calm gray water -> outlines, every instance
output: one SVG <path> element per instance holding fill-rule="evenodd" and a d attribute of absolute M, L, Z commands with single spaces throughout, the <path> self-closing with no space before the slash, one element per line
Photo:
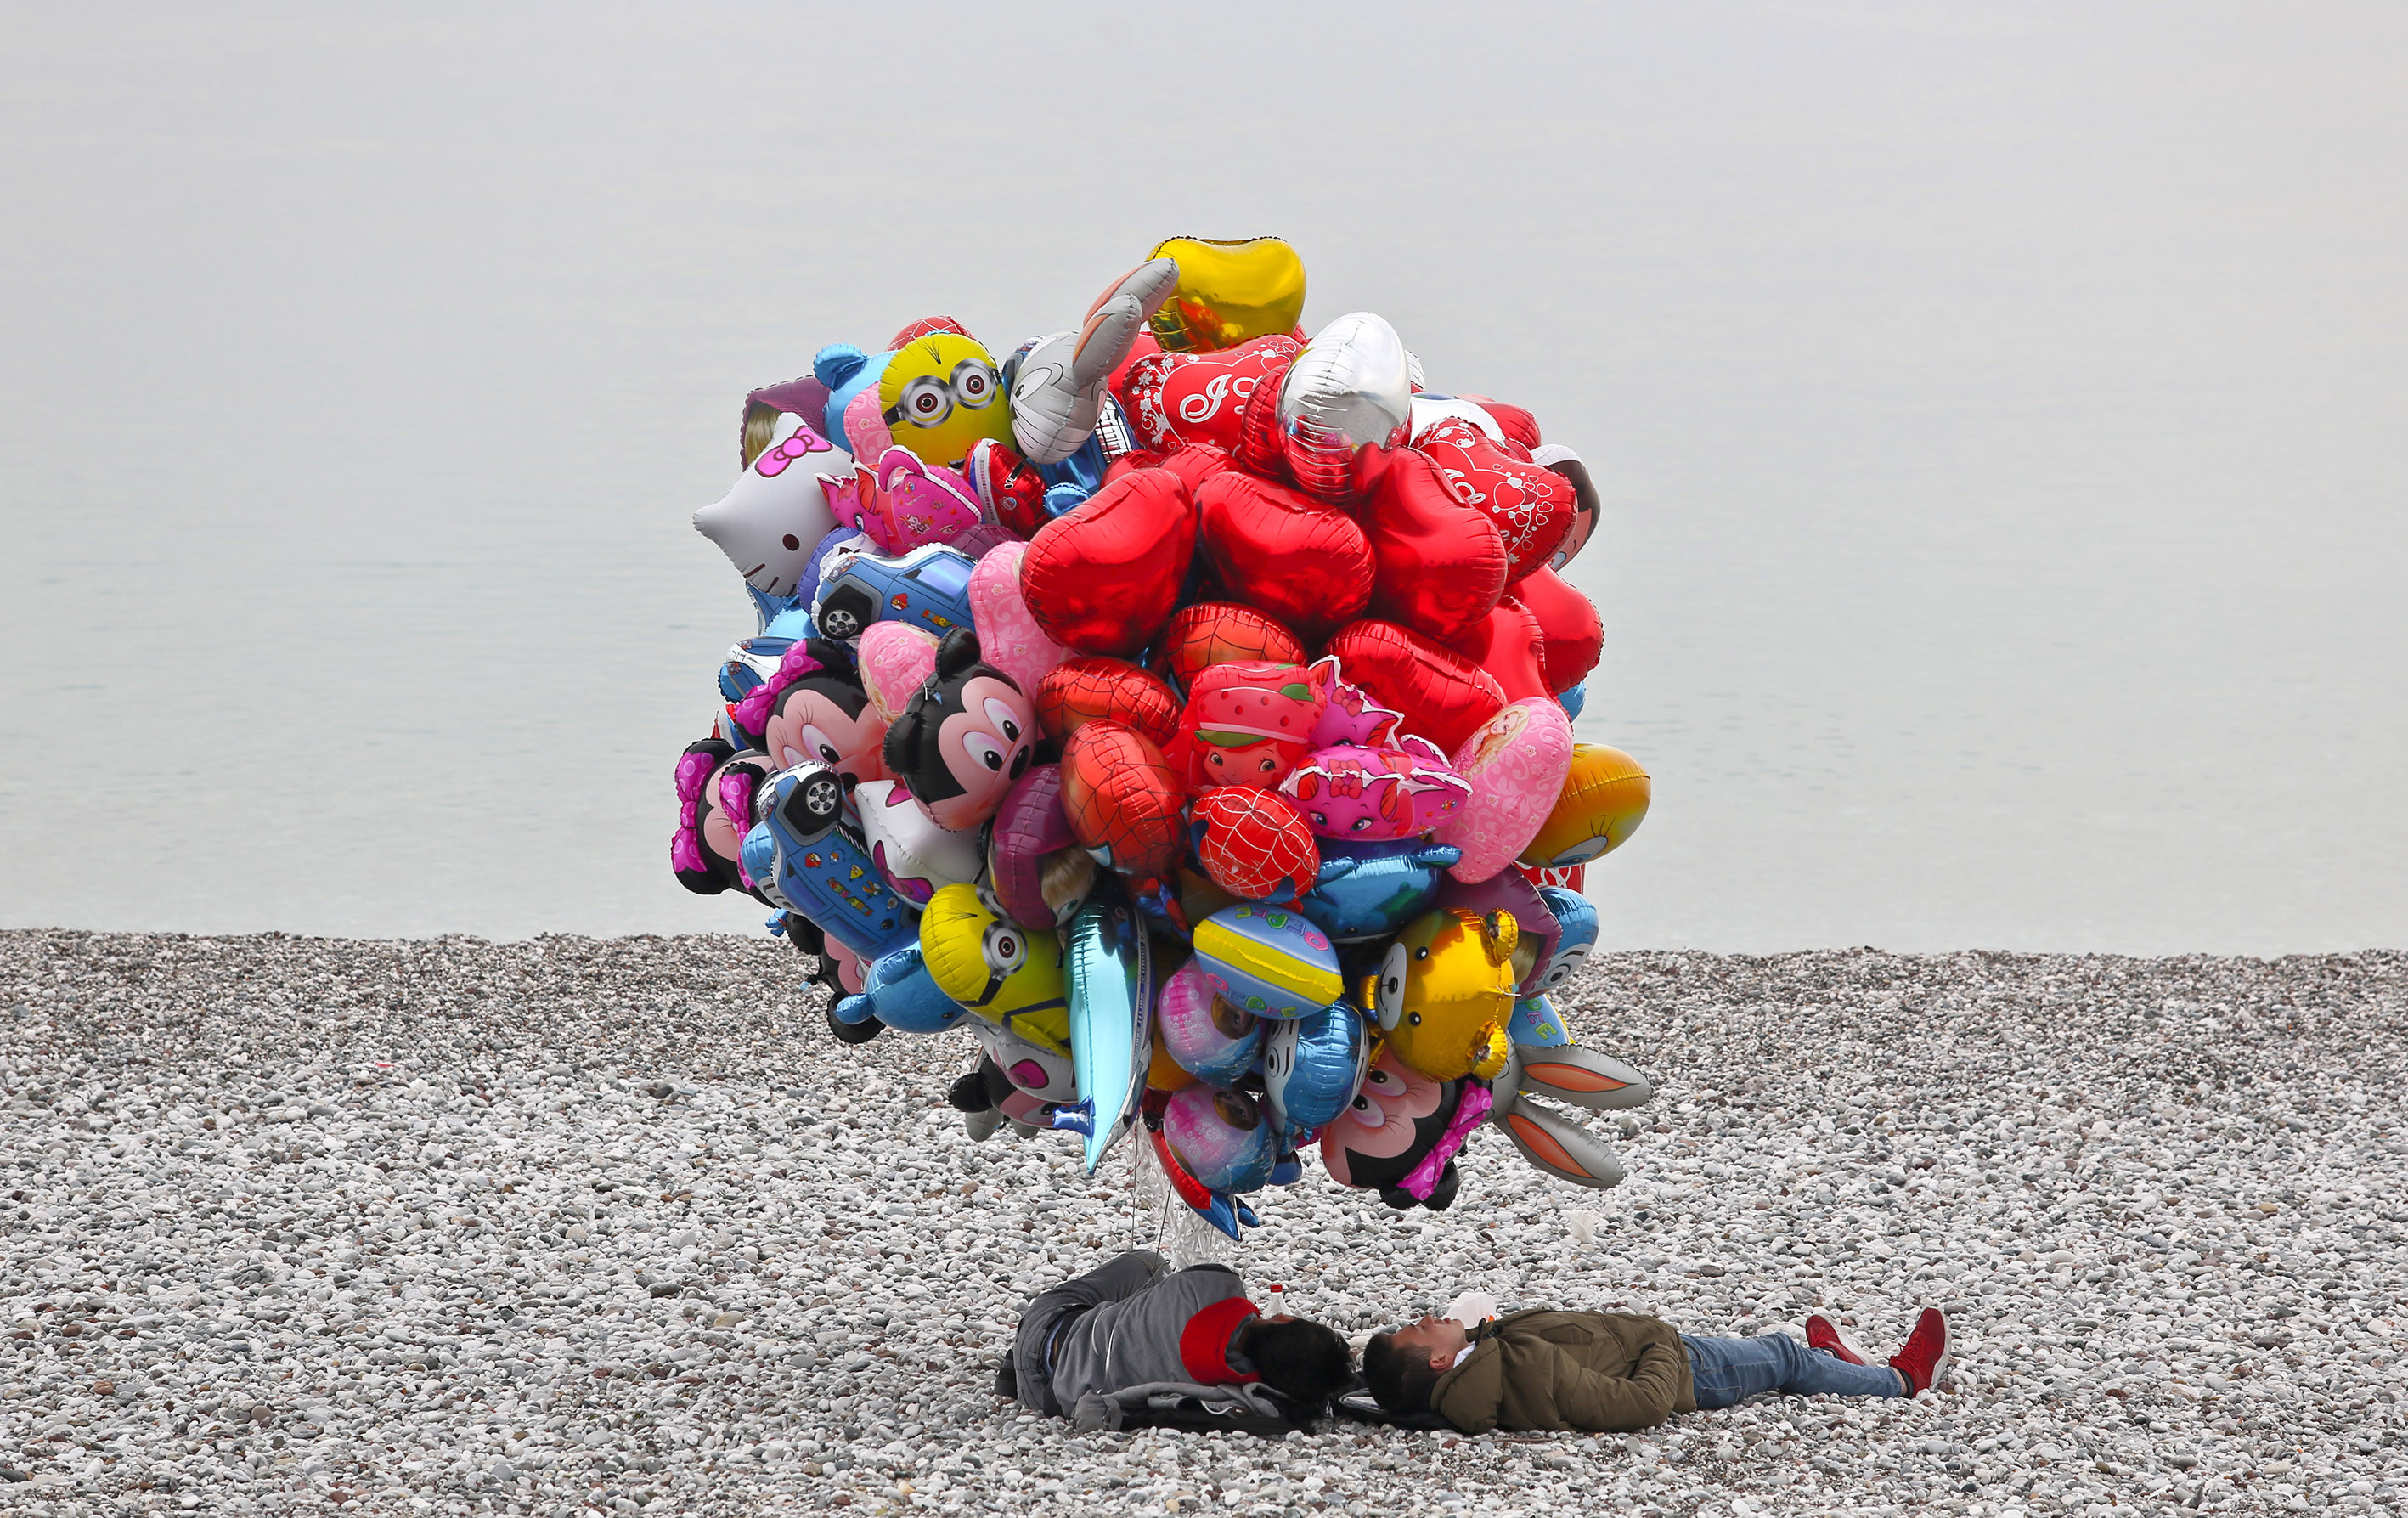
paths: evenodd
<path fill-rule="evenodd" d="M 741 393 L 939 309 L 1001 347 L 1072 322 L 1101 284 L 1168 234 L 1287 236 L 1308 262 L 1311 325 L 1356 308 L 1390 316 L 1441 387 L 1515 398 L 1593 461 L 1610 520 L 1575 571 L 1610 631 L 1583 734 L 1638 752 L 1657 777 L 1651 819 L 1591 877 L 1614 945 L 2286 951 L 2408 943 L 2408 13 L 2396 7 L 1833 4 L 1190 8 L 1151 29 L 1142 7 L 11 7 L 0 84 L 0 924 L 389 934 L 752 928 L 759 909 L 685 895 L 665 870 L 671 757 L 707 721 L 715 656 L 751 623 L 734 575 L 686 521 L 732 477 Z"/>

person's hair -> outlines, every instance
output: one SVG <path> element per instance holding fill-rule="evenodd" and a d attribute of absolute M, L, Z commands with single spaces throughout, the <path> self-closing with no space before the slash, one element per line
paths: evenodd
<path fill-rule="evenodd" d="M 1324 1324 L 1298 1319 L 1281 1324 L 1260 1317 L 1251 1324 L 1240 1352 L 1252 1361 L 1264 1385 L 1307 1409 L 1318 1409 L 1346 1388 L 1353 1380 L 1352 1356 L 1344 1338 Z"/>
<path fill-rule="evenodd" d="M 1398 1346 L 1392 1331 L 1373 1335 L 1365 1347 L 1362 1371 L 1369 1390 L 1382 1408 L 1393 1414 L 1428 1411 L 1431 1393 L 1439 1375 L 1428 1364 L 1427 1355 Z"/>

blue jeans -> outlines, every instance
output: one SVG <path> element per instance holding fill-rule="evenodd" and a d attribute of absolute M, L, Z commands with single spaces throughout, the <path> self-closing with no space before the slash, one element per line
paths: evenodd
<path fill-rule="evenodd" d="M 1753 1338 L 1703 1338 L 1681 1336 L 1692 1363 L 1695 1398 L 1698 1409 L 1725 1409 L 1756 1394 L 1777 1391 L 1798 1395 L 1904 1396 L 1901 1376 L 1887 1365 L 1856 1365 L 1807 1347 L 1784 1334 L 1773 1333 Z"/>

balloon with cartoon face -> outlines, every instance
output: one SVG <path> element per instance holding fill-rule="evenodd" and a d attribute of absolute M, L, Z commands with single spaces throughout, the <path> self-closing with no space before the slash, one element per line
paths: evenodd
<path fill-rule="evenodd" d="M 1571 980 L 1584 965 L 1598 939 L 1599 921 L 1595 906 L 1581 894 L 1560 886 L 1539 886 L 1537 894 L 1555 920 L 1560 934 L 1536 985 L 1538 995 L 1555 994 Z"/>
<path fill-rule="evenodd" d="M 888 775 L 903 783 L 940 826 L 959 831 L 972 831 L 997 812 L 1007 793 L 1032 763 L 1038 730 L 1032 702 L 1008 676 L 980 661 L 976 636 L 957 629 L 939 642 L 934 672 L 902 714 L 887 728 L 882 757 Z"/>
<path fill-rule="evenodd" d="M 935 982 L 964 1008 L 1048 1051 L 1067 1056 L 1070 1048 L 1063 946 L 1055 932 L 1025 929 L 1000 915 L 992 900 L 970 884 L 946 884 L 933 894 L 920 920 L 920 945 Z"/>
<path fill-rule="evenodd" d="M 893 353 L 877 381 L 882 420 L 896 442 L 931 465 L 951 465 L 960 461 L 982 437 L 1008 444 L 1013 441 L 1010 408 L 993 354 L 972 337 L 940 331 L 917 338 Z"/>
<path fill-rule="evenodd" d="M 1291 1134 L 1321 1126 L 1347 1110 L 1366 1076 L 1367 1031 L 1362 1013 L 1341 1000 L 1311 1016 L 1277 1024 L 1269 1031 L 1261 1058 L 1267 1101 L 1283 1131 Z"/>
<path fill-rule="evenodd" d="M 1415 1196 L 1404 1183 L 1450 1143 L 1461 1145 L 1455 1123 L 1465 1087 L 1460 1081 L 1438 1081 L 1408 1067 L 1384 1050 L 1373 1061 L 1350 1104 L 1324 1130 L 1319 1147 L 1325 1168 L 1340 1184 L 1379 1190 L 1386 1205 L 1402 1210 L 1419 1204 L 1439 1211 L 1451 1204 L 1460 1184 L 1450 1148 L 1426 1196 Z"/>
<path fill-rule="evenodd" d="M 1267 1181 L 1276 1156 L 1275 1131 L 1259 1103 L 1244 1092 L 1197 1084 L 1171 1095 L 1162 1117 L 1164 1138 L 1187 1171 L 1209 1189 L 1225 1192 L 1255 1191 Z"/>
<path fill-rule="evenodd" d="M 763 748 L 779 768 L 816 761 L 838 774 L 849 797 L 861 782 L 887 778 L 882 754 L 887 726 L 856 677 L 840 666 L 804 675 L 781 689 L 772 700 L 763 730 Z"/>

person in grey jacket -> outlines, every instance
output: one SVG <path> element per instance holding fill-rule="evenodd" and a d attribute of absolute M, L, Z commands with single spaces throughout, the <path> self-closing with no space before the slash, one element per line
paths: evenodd
<path fill-rule="evenodd" d="M 1351 1353 L 1343 1338 L 1326 1325 L 1282 1313 L 1265 1316 L 1248 1297 L 1241 1278 L 1225 1265 L 1205 1264 L 1172 1272 L 1161 1255 L 1149 1251 L 1129 1251 L 1092 1271 L 1035 1296 L 1023 1314 L 1010 1353 L 997 1373 L 996 1392 L 1045 1415 L 1072 1415 L 1083 1398 L 1111 1397 L 1142 1388 L 1209 1394 L 1215 1388 L 1268 1387 L 1301 1411 L 1314 1411 L 1352 1382 Z"/>

